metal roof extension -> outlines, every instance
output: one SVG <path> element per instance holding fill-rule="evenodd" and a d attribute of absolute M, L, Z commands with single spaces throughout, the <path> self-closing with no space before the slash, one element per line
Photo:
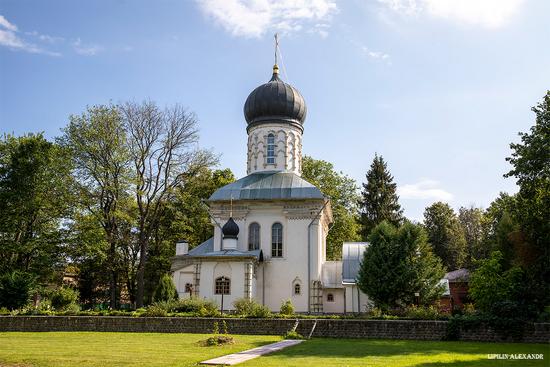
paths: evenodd
<path fill-rule="evenodd" d="M 342 284 L 355 284 L 364 252 L 370 243 L 367 242 L 344 242 L 342 250 Z"/>
<path fill-rule="evenodd" d="M 326 261 L 322 266 L 322 283 L 324 288 L 343 288 L 342 281 L 342 261 Z"/>
<path fill-rule="evenodd" d="M 251 174 L 219 189 L 210 196 L 209 201 L 250 200 L 296 199 L 324 199 L 323 195 L 319 189 L 296 174 L 291 172 L 269 171 L 264 171 Z"/>

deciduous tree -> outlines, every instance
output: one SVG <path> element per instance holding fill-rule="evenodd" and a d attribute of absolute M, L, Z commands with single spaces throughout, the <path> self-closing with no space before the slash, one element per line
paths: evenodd
<path fill-rule="evenodd" d="M 458 218 L 463 229 L 465 239 L 467 246 L 467 257 L 465 263 L 465 267 L 471 267 L 475 259 L 481 259 L 486 258 L 489 254 L 489 252 L 485 245 L 487 244 L 488 226 L 488 220 L 485 216 L 483 209 L 472 206 L 468 207 L 462 207 L 459 209 Z"/>
<path fill-rule="evenodd" d="M 65 232 L 62 227 L 63 221 L 70 216 L 72 199 L 71 161 L 67 150 L 45 139 L 42 134 L 17 137 L 5 136 L 0 143 L 0 273 L 10 273 L 16 270 L 37 275 L 40 282 L 51 281 L 55 273 L 59 275 L 64 266 L 63 250 L 62 246 L 65 238 Z"/>
<path fill-rule="evenodd" d="M 108 270 L 110 277 L 109 287 L 110 291 L 110 307 L 116 308 L 118 303 L 120 266 L 119 248 L 124 245 L 121 240 L 121 222 L 127 220 L 126 206 L 123 204 L 128 201 L 128 194 L 131 175 L 129 168 L 130 156 L 126 134 L 118 108 L 114 105 L 104 106 L 91 106 L 83 114 L 70 116 L 69 122 L 60 141 L 66 147 L 71 150 L 75 169 L 75 175 L 79 184 L 80 205 L 96 219 L 104 231 L 104 240 L 109 245 L 107 257 Z"/>
<path fill-rule="evenodd" d="M 319 187 L 323 194 L 331 199 L 331 203 L 333 215 L 333 224 L 327 236 L 327 251 L 326 255 L 328 260 L 337 260 L 341 259 L 342 243 L 346 241 L 355 241 L 359 240 L 358 211 L 357 205 L 359 198 L 355 181 L 341 172 L 337 172 L 334 168 L 333 164 L 326 161 L 314 159 L 308 156 L 304 156 L 302 166 L 302 177 L 307 181 Z"/>
<path fill-rule="evenodd" d="M 433 248 L 435 254 L 441 258 L 445 267 L 450 271 L 455 270 L 461 267 L 465 264 L 467 253 L 466 242 L 461 224 L 453 210 L 447 203 L 437 202 L 426 208 L 424 215 L 424 225 L 427 231 L 429 241 Z"/>
<path fill-rule="evenodd" d="M 162 109 L 153 102 L 146 101 L 142 103 L 127 102 L 120 109 L 128 136 L 131 159 L 135 178 L 133 190 L 137 204 L 138 221 L 137 226 L 139 249 L 139 261 L 137 271 L 136 307 L 142 307 L 144 300 L 144 278 L 150 242 L 159 225 L 159 221 L 167 196 L 178 186 L 183 183 L 199 169 L 210 166 L 217 160 L 209 151 L 198 149 L 198 122 L 194 114 L 187 111 L 182 106 L 176 105 L 171 108 Z"/>
<path fill-rule="evenodd" d="M 532 108 L 536 118 L 535 123 L 531 128 L 529 133 L 520 133 L 521 143 L 511 143 L 512 155 L 506 159 L 514 168 L 504 176 L 515 177 L 520 190 L 516 196 L 516 211 L 515 216 L 519 224 L 521 231 L 525 236 L 526 242 L 530 245 L 533 261 L 528 266 L 528 274 L 531 284 L 530 288 L 539 290 L 535 302 L 540 307 L 550 302 L 550 154 L 550 91 L 548 91 L 539 104 Z"/>

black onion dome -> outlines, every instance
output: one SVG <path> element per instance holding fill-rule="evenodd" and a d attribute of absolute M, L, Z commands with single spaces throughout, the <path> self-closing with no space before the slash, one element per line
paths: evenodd
<path fill-rule="evenodd" d="M 303 130 L 303 124 L 305 120 L 307 111 L 306 104 L 304 99 L 297 89 L 279 79 L 277 64 L 273 69 L 273 75 L 270 81 L 258 87 L 251 92 L 246 101 L 244 107 L 244 114 L 249 128 L 263 123 L 274 122 L 286 122 L 296 126 Z"/>
<path fill-rule="evenodd" d="M 235 222 L 231 216 L 227 222 L 226 222 L 222 228 L 223 238 L 234 238 L 236 239 L 238 237 L 239 229 L 238 225 Z"/>

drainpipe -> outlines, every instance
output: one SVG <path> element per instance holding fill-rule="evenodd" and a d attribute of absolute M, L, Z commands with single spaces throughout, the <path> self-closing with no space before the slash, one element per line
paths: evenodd
<path fill-rule="evenodd" d="M 360 291 L 358 285 L 356 286 L 357 290 L 357 295 L 358 299 L 357 301 L 358 307 L 357 312 L 360 313 L 360 308 L 361 310 L 360 303 Z"/>
<path fill-rule="evenodd" d="M 313 219 L 312 219 L 307 228 L 308 228 L 308 302 L 308 313 L 311 313 L 311 230 L 310 232 L 311 227 L 314 222 L 319 216 L 330 201 L 327 197 L 326 200 L 323 206 L 322 207 Z"/>
<path fill-rule="evenodd" d="M 219 223 L 213 216 L 210 211 L 210 207 L 209 206 L 204 199 L 202 201 L 201 199 L 201 204 L 203 204 L 206 209 L 209 216 L 215 223 L 219 228 L 221 232 L 222 231 L 222 227 Z M 220 237 L 220 250 L 224 249 L 223 248 L 223 233 Z"/>
<path fill-rule="evenodd" d="M 262 306 L 265 306 L 265 262 L 264 262 L 261 264 L 262 268 Z"/>
<path fill-rule="evenodd" d="M 343 311 L 344 315 L 346 315 L 347 306 L 346 299 L 346 288 L 344 285 L 344 313 Z"/>

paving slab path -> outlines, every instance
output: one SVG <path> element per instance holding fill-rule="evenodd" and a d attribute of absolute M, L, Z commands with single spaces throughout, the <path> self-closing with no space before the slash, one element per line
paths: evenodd
<path fill-rule="evenodd" d="M 228 355 L 200 362 L 201 364 L 212 365 L 234 365 L 240 363 L 259 357 L 259 356 L 274 352 L 303 342 L 303 340 L 293 340 L 289 339 L 259 347 Z"/>

